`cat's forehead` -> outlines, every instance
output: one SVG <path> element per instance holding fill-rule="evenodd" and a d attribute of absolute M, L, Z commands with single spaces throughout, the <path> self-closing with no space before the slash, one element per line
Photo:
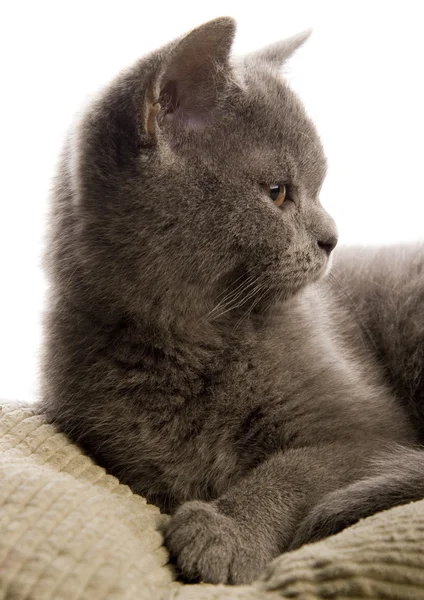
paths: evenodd
<path fill-rule="evenodd" d="M 258 171 L 265 177 L 276 177 L 279 170 L 284 176 L 300 178 L 304 184 L 312 188 L 319 188 L 325 176 L 326 170 L 326 158 L 314 124 L 307 115 L 300 100 L 278 72 L 260 65 L 246 66 L 242 65 L 236 70 L 239 100 L 235 111 L 232 137 L 247 168 L 252 172 Z"/>

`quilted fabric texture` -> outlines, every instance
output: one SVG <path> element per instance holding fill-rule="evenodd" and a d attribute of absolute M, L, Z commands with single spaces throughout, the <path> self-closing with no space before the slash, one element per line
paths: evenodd
<path fill-rule="evenodd" d="M 364 520 L 334 537 L 281 556 L 274 561 L 260 580 L 249 586 L 183 585 L 175 582 L 172 568 L 166 564 L 168 557 L 160 531 L 167 518 L 142 498 L 135 495 L 87 457 L 68 438 L 35 414 L 33 406 L 3 402 L 0 411 L 0 598 L 10 600 L 95 600 L 100 599 L 145 600 L 262 599 L 293 598 L 308 600 L 323 598 L 378 598 L 392 600 L 424 600 L 424 501 L 392 509 Z"/>

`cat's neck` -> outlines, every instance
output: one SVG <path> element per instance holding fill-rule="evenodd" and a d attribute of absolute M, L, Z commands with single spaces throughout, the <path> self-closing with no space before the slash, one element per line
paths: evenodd
<path fill-rule="evenodd" d="M 308 320 L 308 310 L 301 294 L 287 302 L 274 304 L 261 310 L 249 310 L 230 311 L 218 316 L 202 311 L 190 310 L 190 304 L 183 310 L 162 309 L 110 313 L 75 306 L 64 301 L 58 302 L 57 307 L 61 315 L 66 315 L 66 337 L 73 346 L 72 340 L 78 340 L 79 346 L 104 354 L 124 365 L 141 367 L 145 361 L 172 366 L 180 363 L 191 364 L 194 371 L 200 372 L 212 364 L 218 365 L 237 356 L 255 354 L 258 347 L 274 347 L 276 341 L 295 336 L 300 323 Z"/>
<path fill-rule="evenodd" d="M 287 302 L 280 302 L 251 311 L 247 310 L 230 311 L 218 316 L 188 309 L 179 312 L 174 310 L 143 314 L 135 314 L 117 321 L 113 335 L 115 348 L 132 347 L 141 351 L 157 353 L 173 362 L 183 357 L 198 365 L 200 370 L 211 361 L 216 362 L 232 356 L 241 356 L 260 346 L 267 345 L 267 341 L 274 340 L 281 334 L 281 339 L 284 339 L 285 332 L 293 334 L 294 324 L 305 317 L 304 301 L 300 295 Z"/>

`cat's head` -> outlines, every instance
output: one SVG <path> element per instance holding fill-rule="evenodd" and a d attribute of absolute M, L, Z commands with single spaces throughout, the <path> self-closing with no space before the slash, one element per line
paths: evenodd
<path fill-rule="evenodd" d="M 319 194 L 327 166 L 316 130 L 299 101 L 279 73 L 283 63 L 308 36 L 304 34 L 273 45 L 248 56 L 233 59 L 230 54 L 236 24 L 229 17 L 211 21 L 142 60 L 121 75 L 90 106 L 67 145 L 55 194 L 54 231 L 50 254 L 54 277 L 62 294 L 72 294 L 74 302 L 128 313 L 159 311 L 163 319 L 172 320 L 174 316 L 205 316 L 221 300 L 228 316 L 253 307 L 255 302 L 288 299 L 325 274 L 336 239 L 334 223 L 320 205 Z M 217 318 L 220 310 L 213 311 L 209 318 Z"/>

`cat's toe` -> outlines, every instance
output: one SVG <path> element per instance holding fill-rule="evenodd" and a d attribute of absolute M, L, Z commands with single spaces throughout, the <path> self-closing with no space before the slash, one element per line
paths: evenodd
<path fill-rule="evenodd" d="M 246 549 L 238 526 L 232 518 L 219 512 L 213 503 L 194 501 L 185 504 L 179 508 L 171 520 L 165 535 L 166 544 L 184 578 L 190 580 L 194 579 L 210 583 L 230 583 L 234 584 L 247 583 L 253 580 L 258 573 L 253 561 Z"/>

